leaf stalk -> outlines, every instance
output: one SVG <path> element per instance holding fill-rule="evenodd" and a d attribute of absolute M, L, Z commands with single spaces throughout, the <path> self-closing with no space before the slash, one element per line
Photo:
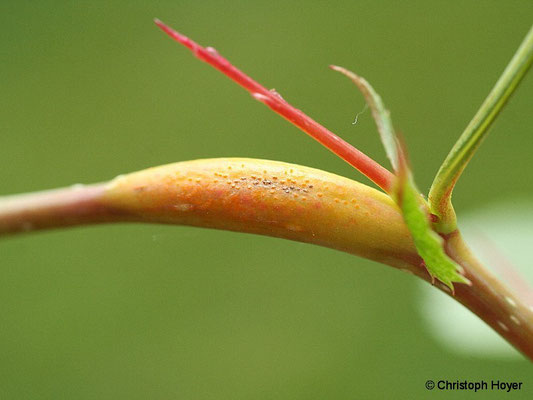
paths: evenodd
<path fill-rule="evenodd" d="M 487 134 L 490 127 L 520 83 L 533 63 L 533 25 L 495 85 L 442 164 L 433 182 L 428 196 L 431 212 L 437 216 L 438 220 L 435 224 L 435 228 L 439 233 L 446 234 L 450 233 L 457 229 L 456 215 L 451 200 L 453 189 L 461 174 Z"/>

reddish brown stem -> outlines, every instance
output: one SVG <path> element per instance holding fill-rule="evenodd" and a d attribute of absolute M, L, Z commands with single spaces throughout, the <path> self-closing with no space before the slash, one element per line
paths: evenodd
<path fill-rule="evenodd" d="M 394 175 L 375 161 L 318 123 L 298 109 L 292 106 L 274 91 L 270 91 L 234 66 L 214 49 L 210 47 L 205 48 L 156 19 L 155 23 L 172 38 L 190 49 L 196 57 L 217 69 L 251 93 L 255 99 L 260 101 L 305 132 L 361 172 L 386 192 L 390 194 Z"/>
<path fill-rule="evenodd" d="M 446 249 L 449 255 L 464 268 L 466 277 L 472 282 L 472 286 L 462 285 L 456 285 L 454 298 L 460 302 L 477 315 L 531 360 L 533 361 L 533 304 L 526 304 L 527 299 L 519 296 L 508 288 L 476 259 L 465 244 L 459 232 L 456 231 L 446 236 Z"/>
<path fill-rule="evenodd" d="M 121 220 L 119 216 L 124 213 L 115 211 L 108 206 L 102 204 L 100 200 L 105 190 L 105 185 L 83 185 L 62 189 L 6 197 L 0 199 L 0 235 L 37 230 L 106 222 Z"/>

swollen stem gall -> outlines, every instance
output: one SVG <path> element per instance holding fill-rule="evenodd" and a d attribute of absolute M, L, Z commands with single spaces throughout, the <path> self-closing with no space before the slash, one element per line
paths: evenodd
<path fill-rule="evenodd" d="M 0 200 L 0 235 L 4 234 L 75 225 L 110 222 L 149 222 L 197 226 L 266 235 L 326 246 L 400 268 L 418 269 L 420 261 L 400 212 L 394 202 L 386 194 L 355 181 L 320 170 L 287 163 L 241 158 L 222 158 L 181 162 L 152 168 L 118 177 L 108 183 L 89 186 L 80 186 L 41 193 L 11 196 Z"/>

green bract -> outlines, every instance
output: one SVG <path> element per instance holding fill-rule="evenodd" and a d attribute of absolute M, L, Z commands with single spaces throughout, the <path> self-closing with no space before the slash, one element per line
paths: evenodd
<path fill-rule="evenodd" d="M 431 228 L 424 202 L 419 193 L 411 178 L 407 177 L 399 181 L 399 195 L 396 200 L 401 209 L 405 221 L 408 228 L 411 233 L 417 251 L 422 258 L 429 273 L 432 277 L 437 279 L 454 291 L 453 282 L 470 284 L 470 281 L 461 274 L 462 268 L 445 254 L 443 247 L 443 239 L 436 233 Z"/>
<path fill-rule="evenodd" d="M 453 282 L 470 284 L 469 280 L 459 273 L 463 271 L 460 266 L 447 256 L 443 247 L 443 239 L 432 229 L 428 213 L 428 206 L 424 199 L 420 196 L 407 165 L 403 151 L 395 134 L 389 111 L 385 107 L 380 96 L 365 79 L 341 67 L 331 66 L 335 70 L 341 72 L 353 81 L 362 93 L 371 110 L 387 155 L 395 171 L 397 178 L 396 190 L 390 193 L 400 208 L 404 219 L 413 239 L 417 252 L 424 261 L 425 266 L 433 279 L 437 279 L 454 291 Z"/>

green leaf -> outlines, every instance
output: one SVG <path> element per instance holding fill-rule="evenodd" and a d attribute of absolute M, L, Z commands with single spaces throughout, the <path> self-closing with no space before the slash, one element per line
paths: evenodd
<path fill-rule="evenodd" d="M 382 142 L 388 157 L 394 170 L 398 170 L 398 144 L 390 116 L 390 112 L 386 109 L 380 96 L 364 78 L 342 67 L 331 65 L 330 68 L 341 73 L 349 78 L 356 85 L 363 95 L 367 104 L 370 107 L 372 115 L 377 127 Z"/>
<path fill-rule="evenodd" d="M 453 282 L 470 284 L 470 281 L 461 274 L 462 268 L 450 258 L 448 257 L 443 248 L 443 239 L 432 230 L 426 210 L 425 204 L 411 178 L 406 174 L 404 178 L 400 179 L 397 200 L 398 205 L 400 206 L 407 226 L 412 235 L 415 246 L 419 254 L 422 258 L 429 273 L 433 279 L 437 279 L 454 291 Z"/>

